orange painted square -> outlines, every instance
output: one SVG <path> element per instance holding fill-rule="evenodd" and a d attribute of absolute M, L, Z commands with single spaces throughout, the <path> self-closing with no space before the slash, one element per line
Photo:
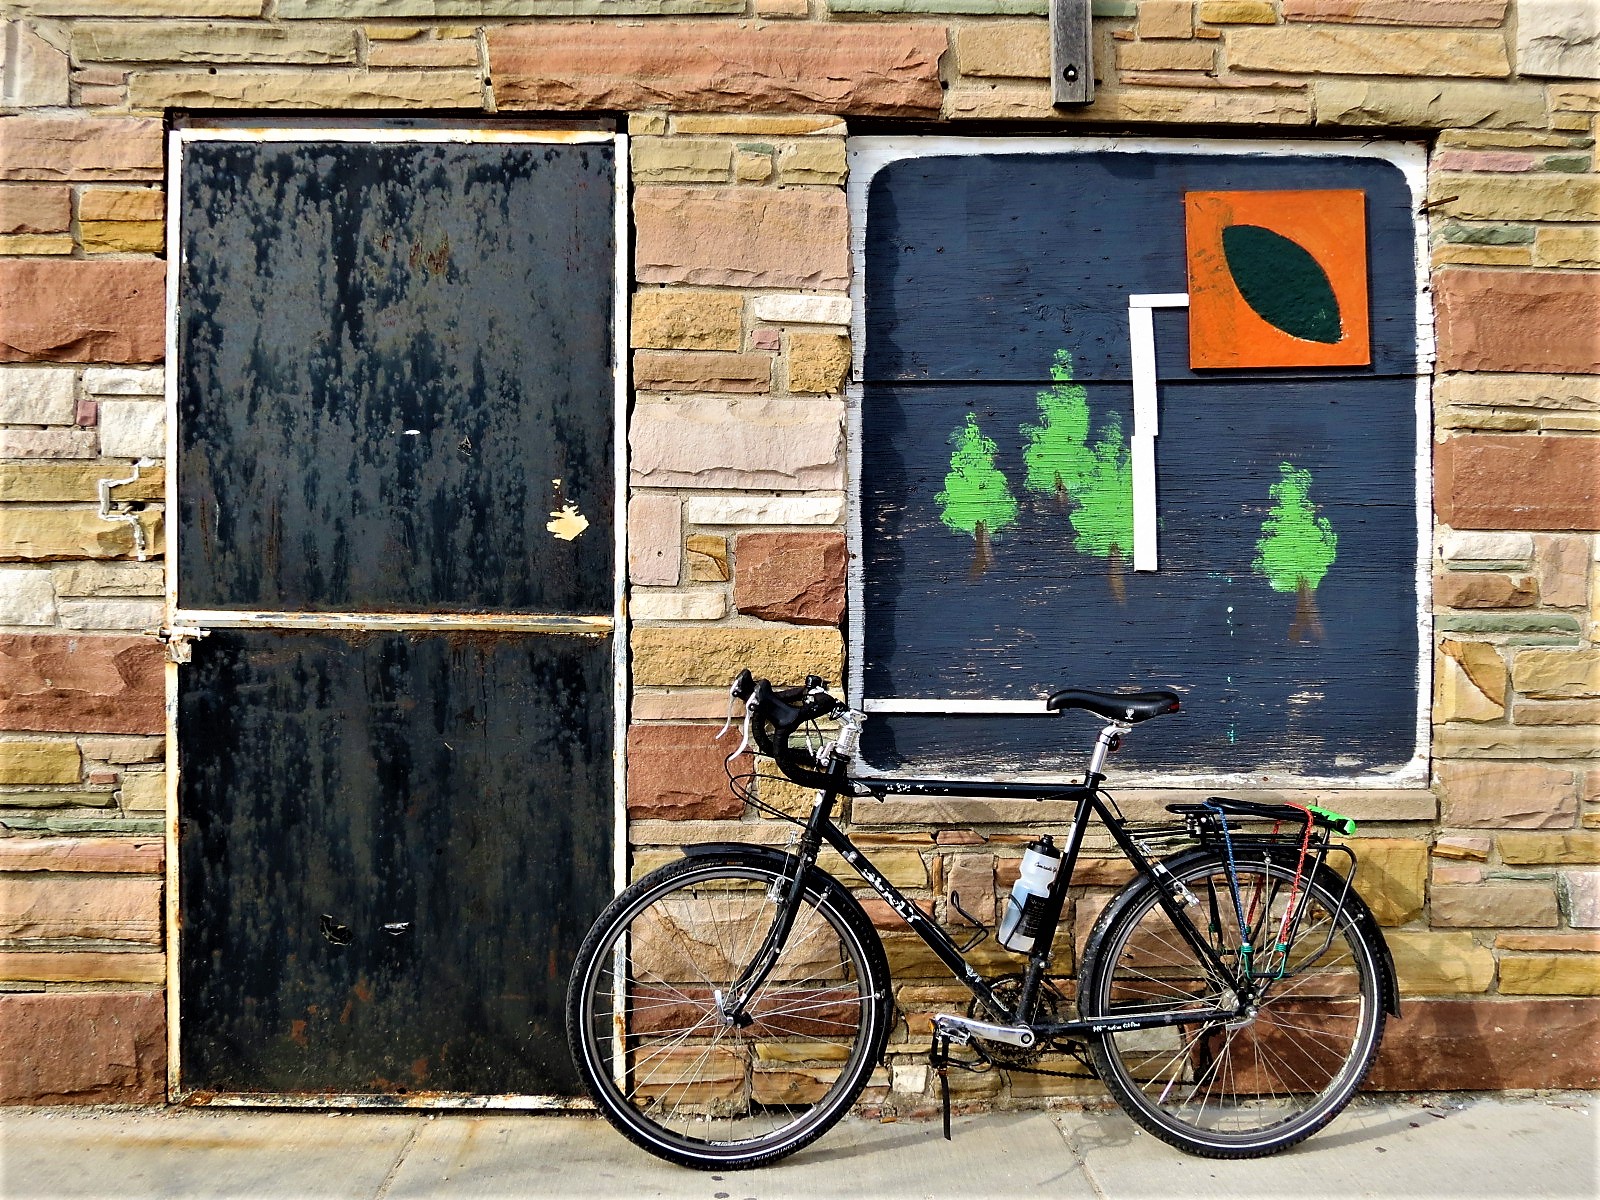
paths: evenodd
<path fill-rule="evenodd" d="M 1371 362 L 1364 192 L 1357 190 L 1308 190 L 1304 191 L 1190 192 L 1185 197 L 1188 280 L 1190 303 L 1190 364 L 1192 368 L 1360 366 Z M 1341 336 L 1335 343 L 1296 337 L 1266 320 L 1244 298 L 1224 256 L 1223 230 L 1236 225 L 1257 226 L 1296 243 L 1316 261 L 1326 276 L 1339 309 Z"/>

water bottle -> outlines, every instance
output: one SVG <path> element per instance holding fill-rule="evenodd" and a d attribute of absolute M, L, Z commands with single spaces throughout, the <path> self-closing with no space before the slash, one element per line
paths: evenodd
<path fill-rule="evenodd" d="M 1050 890 L 1060 869 L 1062 856 L 1048 834 L 1028 845 L 1024 854 L 1018 879 L 1013 887 L 997 936 L 1001 945 L 1014 952 L 1027 953 L 1031 951 L 1040 928 L 1048 902 Z"/>

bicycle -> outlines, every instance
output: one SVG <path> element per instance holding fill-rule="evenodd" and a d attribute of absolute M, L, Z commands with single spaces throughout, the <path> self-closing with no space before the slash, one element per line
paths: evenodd
<path fill-rule="evenodd" d="M 816 864 L 823 845 L 834 848 L 974 996 L 968 1012 L 935 1015 L 928 1054 L 941 1083 L 945 1137 L 950 1133 L 949 1068 L 1025 1068 L 1047 1049 L 1087 1064 L 1126 1113 L 1155 1136 L 1195 1156 L 1257 1158 L 1292 1147 L 1333 1120 L 1363 1081 L 1377 1052 L 1387 1015 L 1400 1015 L 1395 970 L 1382 931 L 1352 885 L 1355 855 L 1331 835 L 1353 833 L 1355 822 L 1325 809 L 1217 798 L 1168 806 L 1173 820 L 1135 825 L 1102 788 L 1106 757 L 1137 724 L 1180 709 L 1179 695 L 1166 689 L 1119 694 L 1067 688 L 1047 698 L 1049 711 L 1084 710 L 1102 720 L 1081 784 L 850 777 L 865 716 L 836 701 L 814 676 L 801 688 L 778 690 L 744 670 L 729 691 L 745 705 L 744 741 L 729 762 L 753 742 L 792 781 L 817 791 L 791 850 L 731 842 L 685 846 L 682 859 L 639 878 L 603 911 L 580 948 L 568 994 L 567 1032 L 575 1063 L 601 1113 L 628 1139 L 660 1158 L 697 1169 L 738 1169 L 775 1161 L 810 1144 L 849 1111 L 883 1057 L 896 1010 L 888 963 L 874 926 L 855 896 Z M 891 795 L 1064 799 L 1076 803 L 1054 878 L 1019 923 L 1032 938 L 1022 976 L 986 981 L 948 934 L 878 871 L 830 817 L 839 798 Z M 1091 816 L 1099 819 L 1135 870 L 1133 878 L 1104 909 L 1088 937 L 1078 976 L 1075 1018 L 1049 970 L 1056 927 Z M 838 733 L 825 745 L 816 721 L 836 721 Z M 804 726 L 806 748 L 789 745 Z"/>

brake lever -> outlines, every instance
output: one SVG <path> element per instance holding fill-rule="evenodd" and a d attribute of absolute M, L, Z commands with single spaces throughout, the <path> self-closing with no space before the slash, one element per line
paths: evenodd
<path fill-rule="evenodd" d="M 730 764 L 750 747 L 752 722 L 755 714 L 756 705 L 752 702 L 747 704 L 745 719 L 743 723 L 741 740 L 738 746 L 728 757 L 726 762 Z"/>

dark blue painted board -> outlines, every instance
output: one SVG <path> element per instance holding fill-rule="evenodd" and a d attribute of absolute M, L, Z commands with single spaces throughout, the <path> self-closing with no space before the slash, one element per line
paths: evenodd
<path fill-rule="evenodd" d="M 1333 156 L 1196 155 L 1094 152 L 1041 155 L 951 155 L 898 160 L 879 171 L 869 187 L 865 266 L 867 317 L 864 367 L 866 380 L 1044 381 L 1057 348 L 1073 350 L 1083 379 L 1127 379 L 1130 374 L 1126 308 L 1128 294 L 1187 291 L 1183 196 L 1190 190 L 1362 189 L 1367 195 L 1367 254 L 1371 268 L 1373 366 L 1343 372 L 1361 375 L 1409 374 L 1416 368 L 1414 234 L 1409 191 L 1398 167 L 1376 159 Z M 1186 318 L 1157 316 L 1162 377 L 1189 378 Z"/>

